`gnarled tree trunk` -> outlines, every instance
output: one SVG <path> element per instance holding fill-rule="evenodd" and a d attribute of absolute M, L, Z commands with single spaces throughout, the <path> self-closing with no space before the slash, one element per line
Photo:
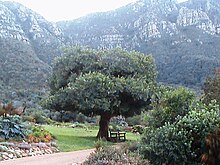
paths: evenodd
<path fill-rule="evenodd" d="M 109 123 L 111 118 L 111 114 L 107 113 L 103 113 L 101 116 L 99 123 L 99 130 L 97 136 L 98 139 L 103 139 L 110 140 L 109 138 L 108 131 Z"/>

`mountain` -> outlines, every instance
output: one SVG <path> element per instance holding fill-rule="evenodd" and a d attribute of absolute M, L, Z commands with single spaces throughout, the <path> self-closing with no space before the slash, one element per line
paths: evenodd
<path fill-rule="evenodd" d="M 64 34 L 66 43 L 70 44 L 87 46 L 100 49 L 108 49 L 117 47 L 121 47 L 130 50 L 136 50 L 147 54 L 151 54 L 155 59 L 159 73 L 158 77 L 158 81 L 167 84 L 182 85 L 190 87 L 201 87 L 205 79 L 210 73 L 212 69 L 218 66 L 220 58 L 220 51 L 219 47 L 220 43 L 220 0 L 190 0 L 183 3 L 179 3 L 175 0 L 139 0 L 138 2 L 130 4 L 126 6 L 110 12 L 92 14 L 73 21 L 66 21 L 58 22 L 57 24 L 62 30 Z"/>
<path fill-rule="evenodd" d="M 6 99 L 17 99 L 20 97 L 30 97 L 32 94 L 37 97 L 34 93 L 45 92 L 45 88 L 47 88 L 47 82 L 48 76 L 51 71 L 51 62 L 55 57 L 60 56 L 61 52 L 59 48 L 63 46 L 63 35 L 59 28 L 54 24 L 47 21 L 41 16 L 20 4 L 13 2 L 4 2 L 0 1 L 0 67 L 1 65 L 0 74 L 0 101 Z"/>
<path fill-rule="evenodd" d="M 39 96 L 43 95 L 48 91 L 47 80 L 51 71 L 51 64 L 55 57 L 62 55 L 61 47 L 71 45 L 82 45 L 100 49 L 107 49 L 119 47 L 129 50 L 136 50 L 153 56 L 157 65 L 158 71 L 158 81 L 166 84 L 181 85 L 192 87 L 201 87 L 205 78 L 208 76 L 211 70 L 219 65 L 220 55 L 220 0 L 190 0 L 183 3 L 179 3 L 175 0 L 140 0 L 136 2 L 112 11 L 92 14 L 73 21 L 63 21 L 55 24 L 47 21 L 40 15 L 18 3 L 10 2 L 0 1 L 0 88 L 0 100 L 14 100 L 22 98 L 31 102 L 39 100 Z"/>

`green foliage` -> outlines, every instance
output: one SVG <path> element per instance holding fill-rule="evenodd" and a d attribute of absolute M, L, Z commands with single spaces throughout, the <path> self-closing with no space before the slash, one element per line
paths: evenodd
<path fill-rule="evenodd" d="M 155 83 L 156 74 L 154 62 L 152 58 L 136 52 L 127 52 L 121 49 L 117 49 L 106 51 L 98 51 L 87 49 L 74 48 L 66 51 L 65 55 L 57 60 L 54 65 L 51 80 L 51 95 L 44 103 L 45 106 L 49 108 L 69 110 L 79 110 L 85 114 L 101 114 L 106 111 L 112 114 L 122 114 L 129 115 L 129 111 L 133 114 L 134 106 L 137 110 L 141 104 L 147 101 L 152 93 L 152 87 Z"/>
<path fill-rule="evenodd" d="M 51 71 L 50 66 L 46 63 L 39 59 L 39 54 L 34 51 L 32 45 L 20 41 L 16 39 L 12 39 L 8 38 L 0 38 L 0 65 L 2 69 L 0 71 L 0 85 L 1 91 L 0 96 L 0 100 L 8 101 L 17 99 L 22 100 L 29 102 L 33 107 L 35 102 L 40 99 L 36 97 L 42 96 L 46 93 L 44 89 L 48 89 L 46 80 Z M 45 57 L 41 58 L 45 60 Z M 48 55 L 48 51 L 46 54 Z"/>
<path fill-rule="evenodd" d="M 77 113 L 76 120 L 77 122 L 81 123 L 85 123 L 87 118 L 86 116 L 81 113 L 79 113 L 78 115 Z"/>
<path fill-rule="evenodd" d="M 102 51 L 98 51 L 87 49 L 74 48 L 74 49 L 67 50 L 66 54 L 60 58 L 58 58 L 53 67 L 53 73 L 51 79 L 51 94 L 45 101 L 43 104 L 45 108 L 58 110 L 73 111 L 78 111 L 86 115 L 101 115 L 100 124 L 100 130 L 97 136 L 99 137 L 108 139 L 108 124 L 111 117 L 121 115 L 126 116 L 130 116 L 141 113 L 142 108 L 150 104 L 150 99 L 153 93 L 156 82 L 156 73 L 153 58 L 137 52 L 128 52 L 124 50 L 117 49 Z"/>
<path fill-rule="evenodd" d="M 27 140 L 30 142 L 50 142 L 52 140 L 52 136 L 50 132 L 42 127 L 38 126 L 33 126 L 32 129 L 32 133 L 28 135 Z"/>
<path fill-rule="evenodd" d="M 125 120 L 128 124 L 129 126 L 140 125 L 144 123 L 143 120 L 142 115 L 137 115 L 130 117 L 126 118 L 126 120 Z"/>
<path fill-rule="evenodd" d="M 101 139 L 100 141 L 100 139 L 96 141 L 94 146 L 95 146 L 96 151 L 100 151 L 101 150 L 105 147 L 107 146 L 107 141 Z"/>
<path fill-rule="evenodd" d="M 201 156 L 204 151 L 205 141 L 204 141 L 206 136 L 216 128 L 220 123 L 220 107 L 215 103 L 217 102 L 213 102 L 208 105 L 199 104 L 199 103 L 186 115 L 177 122 L 176 125 L 179 128 L 186 130 L 188 133 L 188 138 L 193 138 L 193 142 L 191 146 L 192 153 L 193 152 L 194 152 L 196 157 L 195 161 L 200 161 Z"/>
<path fill-rule="evenodd" d="M 32 122 L 34 122 L 38 124 L 44 124 L 48 123 L 48 117 L 50 114 L 50 112 L 45 111 L 47 110 L 42 110 L 42 108 L 28 108 L 25 112 L 25 116 L 22 117 Z"/>
<path fill-rule="evenodd" d="M 188 132 L 182 129 L 180 129 L 176 128 L 176 126 L 169 123 L 155 130 L 148 130 L 144 135 L 142 139 L 142 144 L 143 144 L 141 149 L 144 156 L 147 159 L 152 163 L 157 165 L 166 164 L 168 165 L 181 164 L 188 162 L 188 158 L 191 153 L 191 146 L 192 140 L 188 138 L 187 134 Z"/>
<path fill-rule="evenodd" d="M 132 127 L 133 129 L 134 134 L 135 132 L 141 134 L 143 134 L 144 130 L 145 127 L 141 125 L 135 125 Z"/>
<path fill-rule="evenodd" d="M 25 122 L 24 124 L 19 116 L 12 116 L 2 117 L 1 115 L 0 120 L 0 138 L 4 138 L 5 140 L 12 139 L 20 139 L 25 138 L 26 134 L 27 136 L 28 129 L 25 124 Z"/>
<path fill-rule="evenodd" d="M 147 123 L 148 127 L 157 128 L 162 126 L 167 122 L 171 123 L 175 122 L 177 117 L 186 115 L 189 111 L 192 104 L 195 99 L 195 95 L 193 92 L 186 89 L 182 87 L 175 89 L 170 88 L 166 88 L 162 86 L 156 93 L 157 93 L 157 95 L 154 101 L 153 106 L 153 110 L 149 111 L 145 116 L 145 120 Z"/>
<path fill-rule="evenodd" d="M 36 111 L 31 114 L 31 115 L 36 123 L 41 124 L 46 124 L 47 123 L 47 119 L 44 112 L 42 111 Z"/>
<path fill-rule="evenodd" d="M 213 131 L 220 123 L 220 107 L 216 103 L 212 103 L 208 105 L 205 105 L 201 103 L 197 103 L 193 108 L 192 106 L 190 110 L 185 116 L 181 117 L 179 116 L 174 123 L 166 123 L 165 125 L 158 128 L 148 128 L 144 134 L 142 141 L 142 153 L 144 154 L 145 158 L 149 159 L 152 163 L 159 164 L 180 164 L 184 163 L 186 164 L 195 163 L 199 163 L 201 156 L 205 151 L 205 138 L 208 134 L 208 133 Z"/>
<path fill-rule="evenodd" d="M 205 140 L 206 150 L 204 154 L 203 154 L 201 158 L 202 162 L 202 164 L 207 165 L 216 165 L 220 164 L 220 129 L 218 128 L 212 132 L 209 133 Z"/>
<path fill-rule="evenodd" d="M 220 105 L 220 69 L 216 69 L 213 75 L 212 76 L 212 77 L 207 78 L 206 82 L 205 83 L 203 88 L 204 92 L 204 99 L 203 101 L 208 104 L 209 102 L 210 104 L 211 100 L 216 100 L 219 105 Z"/>
<path fill-rule="evenodd" d="M 140 165 L 147 164 L 147 161 L 142 159 L 141 156 L 136 153 L 129 154 L 131 153 L 127 150 L 122 149 L 120 148 L 118 149 L 114 147 L 102 147 L 102 148 L 98 150 L 94 153 L 92 153 L 84 163 L 86 165 L 101 165 L 99 164 L 106 165 L 113 165 L 117 164 L 120 165 L 129 164 Z"/>

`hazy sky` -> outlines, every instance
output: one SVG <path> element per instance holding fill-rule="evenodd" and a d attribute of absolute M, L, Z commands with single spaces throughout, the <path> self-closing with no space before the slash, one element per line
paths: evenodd
<path fill-rule="evenodd" d="M 138 0 L 12 0 L 23 4 L 25 6 L 32 9 L 33 10 L 40 14 L 45 18 L 50 21 L 71 20 L 75 19 L 88 14 L 91 13 L 112 10 L 125 5 L 129 3 L 137 1 Z M 184 0 L 177 0 L 180 1 L 186 1 Z"/>

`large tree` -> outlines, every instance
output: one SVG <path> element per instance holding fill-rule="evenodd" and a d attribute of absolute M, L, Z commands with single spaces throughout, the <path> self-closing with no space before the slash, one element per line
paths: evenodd
<path fill-rule="evenodd" d="M 100 128 L 97 137 L 100 138 L 104 138 L 108 139 L 108 125 L 111 117 L 119 115 L 127 116 L 131 116 L 135 114 L 140 114 L 141 110 L 148 105 L 155 86 L 156 72 L 154 61 L 151 56 L 147 56 L 134 51 L 129 52 L 119 49 L 99 51 L 89 49 L 73 48 L 66 50 L 64 55 L 56 60 L 53 67 L 53 71 L 50 85 L 51 89 L 51 93 L 47 100 L 45 101 L 47 108 L 59 110 L 78 111 L 86 115 L 99 115 L 101 116 L 99 124 Z"/>

